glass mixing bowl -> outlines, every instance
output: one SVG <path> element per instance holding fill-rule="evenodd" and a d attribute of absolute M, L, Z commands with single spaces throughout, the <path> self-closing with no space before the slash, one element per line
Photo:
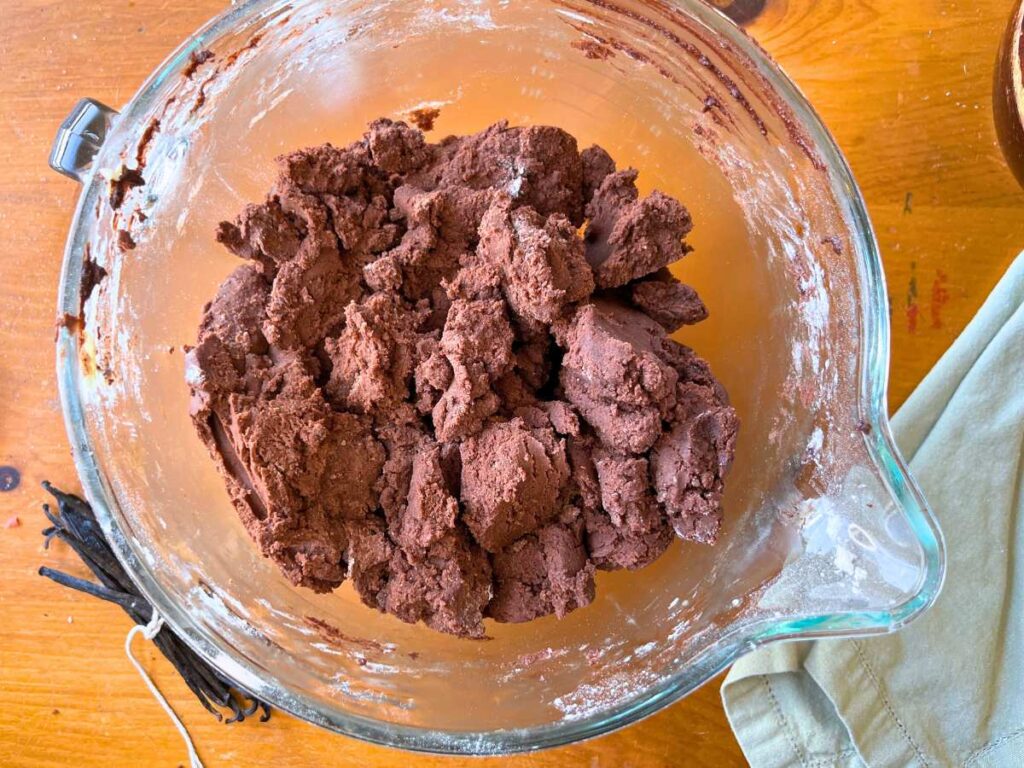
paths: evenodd
<path fill-rule="evenodd" d="M 880 259 L 862 199 L 839 150 L 795 86 L 741 30 L 701 1 L 616 0 L 256 0 L 229 10 L 178 49 L 119 114 L 94 103 L 82 103 L 61 129 L 52 163 L 85 184 L 62 268 L 58 365 L 64 413 L 84 489 L 125 567 L 170 625 L 223 674 L 260 698 L 311 722 L 367 740 L 416 750 L 481 754 L 530 750 L 594 736 L 634 721 L 684 696 L 759 644 L 787 639 L 884 633 L 904 625 L 934 601 L 944 574 L 942 536 L 893 444 L 886 418 L 888 316 Z M 694 214 L 693 252 L 677 269 L 680 277 L 700 289 L 712 318 L 678 335 L 710 360 L 744 420 L 736 460 L 727 484 L 725 533 L 715 548 L 676 542 L 656 564 L 638 572 L 600 573 L 596 603 L 561 620 L 548 618 L 523 625 L 488 624 L 489 642 L 460 641 L 362 607 L 348 586 L 329 596 L 294 588 L 257 552 L 232 509 L 225 488 L 189 421 L 182 345 L 193 341 L 203 306 L 237 261 L 213 241 L 214 227 L 270 188 L 278 153 L 321 142 L 348 143 L 376 116 L 404 117 L 439 109 L 430 138 L 475 131 L 496 120 L 558 125 L 640 170 L 640 184 L 679 197 Z M 133 187 L 124 167 L 142 167 L 143 184 Z"/>

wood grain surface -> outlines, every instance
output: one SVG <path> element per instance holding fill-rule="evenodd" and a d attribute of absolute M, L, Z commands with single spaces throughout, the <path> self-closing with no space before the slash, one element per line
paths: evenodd
<path fill-rule="evenodd" d="M 82 571 L 65 547 L 42 551 L 41 479 L 71 490 L 78 487 L 58 407 L 52 339 L 60 257 L 79 187 L 48 170 L 45 159 L 55 129 L 78 97 L 88 95 L 118 107 L 177 43 L 227 4 L 221 0 L 82 0 L 3 0 L 0 12 L 0 554 L 0 766 L 176 766 L 186 762 L 182 742 L 124 657 L 122 643 L 130 622 L 116 609 L 52 586 L 35 575 L 40 564 Z M 970 318 L 1024 242 L 1024 196 L 1006 168 L 996 142 L 991 113 L 992 73 L 999 40 L 1011 8 L 1007 0 L 770 0 L 748 29 L 781 63 L 815 104 L 847 156 L 863 189 L 882 246 L 891 297 L 894 339 L 890 403 L 897 407 Z M 639 768 L 742 765 L 744 760 L 723 716 L 716 680 L 685 700 L 631 728 L 585 744 L 506 760 L 463 761 L 407 755 L 336 736 L 277 713 L 269 724 L 219 725 L 197 705 L 163 659 L 141 645 L 144 662 L 192 730 L 206 765 L 341 766 L 508 766 Z"/>

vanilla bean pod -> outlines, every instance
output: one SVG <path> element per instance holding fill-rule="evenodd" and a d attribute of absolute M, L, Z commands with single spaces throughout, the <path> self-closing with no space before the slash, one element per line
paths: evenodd
<path fill-rule="evenodd" d="M 57 510 L 44 503 L 43 510 L 51 525 L 42 532 L 46 548 L 55 538 L 65 542 L 78 556 L 100 583 L 80 578 L 46 567 L 41 567 L 38 573 L 59 584 L 117 605 L 128 614 L 136 624 L 147 625 L 153 616 L 153 608 L 139 592 L 115 556 L 88 503 L 79 497 L 65 493 L 44 482 L 43 486 L 57 501 Z M 200 657 L 195 653 L 165 624 L 152 641 L 174 667 L 205 709 L 226 723 L 240 722 L 262 709 L 261 723 L 270 718 L 270 710 L 268 705 L 223 679 Z M 230 715 L 225 721 L 221 709 L 229 710 Z"/>

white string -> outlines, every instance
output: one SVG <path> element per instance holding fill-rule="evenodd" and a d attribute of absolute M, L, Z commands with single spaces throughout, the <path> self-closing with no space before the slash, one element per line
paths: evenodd
<path fill-rule="evenodd" d="M 152 641 L 161 629 L 165 621 L 154 608 L 150 622 L 146 626 L 138 625 L 134 626 L 128 633 L 125 643 L 125 651 L 129 659 L 142 678 L 153 695 L 173 722 L 185 743 L 188 751 L 190 768 L 205 768 L 199 758 L 189 734 L 184 725 L 143 667 L 133 654 L 131 645 L 134 638 L 140 631 L 145 639 Z"/>

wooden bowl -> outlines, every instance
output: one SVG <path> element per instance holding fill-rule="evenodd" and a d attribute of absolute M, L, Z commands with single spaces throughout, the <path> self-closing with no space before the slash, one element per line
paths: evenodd
<path fill-rule="evenodd" d="M 1024 77 L 1021 72 L 1024 59 L 1024 1 L 1017 6 L 1011 18 L 1001 45 L 996 69 L 993 99 L 996 131 L 1008 164 L 1019 182 L 1024 186 Z"/>

